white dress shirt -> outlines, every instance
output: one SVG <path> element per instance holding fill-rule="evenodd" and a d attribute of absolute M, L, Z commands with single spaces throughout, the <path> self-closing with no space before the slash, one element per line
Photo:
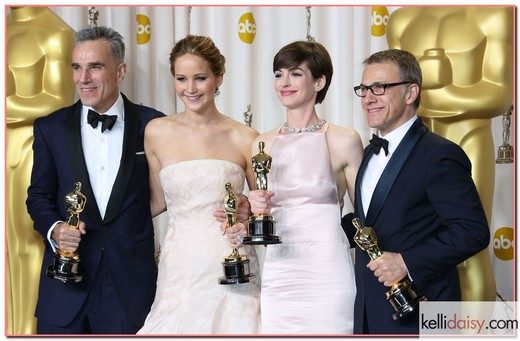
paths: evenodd
<path fill-rule="evenodd" d="M 120 93 L 119 97 L 112 107 L 105 113 L 99 114 L 117 115 L 117 119 L 112 129 L 101 132 L 101 123 L 95 129 L 87 123 L 87 118 L 88 110 L 92 108 L 83 105 L 81 116 L 81 136 L 84 156 L 93 192 L 102 218 L 104 218 L 108 202 L 121 161 L 124 130 L 124 102 Z"/>
<path fill-rule="evenodd" d="M 415 114 L 412 118 L 401 126 L 387 134 L 383 137 L 388 141 L 388 154 L 387 156 L 382 148 L 378 155 L 373 154 L 370 158 L 361 182 L 361 197 L 364 214 L 366 216 L 375 188 L 386 166 L 397 147 L 417 118 Z"/>
<path fill-rule="evenodd" d="M 107 206 L 112 190 L 121 162 L 124 131 L 124 102 L 120 93 L 118 98 L 112 107 L 105 113 L 99 114 L 117 115 L 117 119 L 112 129 L 101 132 L 101 122 L 94 129 L 87 121 L 87 117 L 89 109 L 93 109 L 87 106 L 82 106 L 80 123 L 83 152 L 93 192 L 102 218 L 104 218 Z M 47 237 L 52 246 L 54 251 L 56 246 L 54 242 L 51 238 L 54 227 L 62 221 L 57 221 L 51 227 L 48 232 Z M 87 203 L 87 205 L 92 205 L 95 203 Z"/>

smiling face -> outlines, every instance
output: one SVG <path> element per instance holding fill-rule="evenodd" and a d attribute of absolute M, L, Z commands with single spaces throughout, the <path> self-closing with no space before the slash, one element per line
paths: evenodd
<path fill-rule="evenodd" d="M 89 41 L 85 41 L 77 44 L 74 49 L 72 58 L 73 78 L 79 96 L 83 105 L 89 106 L 100 113 L 105 113 L 117 100 L 119 93 L 119 85 L 122 81 L 126 72 L 126 64 L 117 62 L 111 51 L 109 43 L 103 39 Z"/>
<path fill-rule="evenodd" d="M 195 112 L 204 112 L 214 107 L 214 103 L 215 91 L 221 84 L 223 80 L 223 76 L 216 76 L 211 69 L 208 61 L 201 57 L 191 54 L 185 54 L 175 59 L 174 71 L 175 69 L 174 80 L 175 92 L 183 102 L 188 110 Z"/>
<path fill-rule="evenodd" d="M 275 71 L 274 76 L 275 76 L 274 87 L 278 97 L 282 105 L 289 109 L 293 109 L 309 105 L 314 105 L 318 91 L 322 89 L 325 83 L 325 78 L 323 76 L 315 80 L 305 62 L 302 64 L 295 68 L 282 68 Z"/>
<path fill-rule="evenodd" d="M 369 89 L 366 96 L 361 99 L 362 108 L 368 125 L 372 128 L 378 129 L 381 134 L 384 135 L 396 129 L 409 120 L 415 113 L 413 103 L 417 95 L 417 84 L 405 84 L 386 88 L 383 95 L 376 96 Z M 387 63 L 376 63 L 366 65 L 363 74 L 361 84 L 367 86 L 377 83 L 385 84 L 399 82 L 403 81 L 400 76 L 398 68 L 395 64 L 389 62 Z"/>

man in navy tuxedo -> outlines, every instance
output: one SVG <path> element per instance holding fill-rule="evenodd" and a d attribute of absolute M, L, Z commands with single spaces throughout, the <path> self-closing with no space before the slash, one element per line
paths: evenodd
<path fill-rule="evenodd" d="M 124 62 L 125 45 L 120 34 L 108 27 L 93 27 L 77 32 L 75 39 L 72 64 L 73 77 L 80 100 L 74 104 L 34 121 L 34 162 L 28 194 L 27 206 L 36 230 L 43 236 L 46 245 L 40 280 L 39 295 L 36 310 L 38 334 L 84 334 L 135 333 L 143 324 L 154 298 L 156 286 L 157 268 L 154 258 L 154 234 L 151 216 L 148 167 L 143 146 L 143 137 L 146 124 L 152 119 L 164 115 L 154 109 L 132 103 L 118 89 L 125 75 L 127 66 Z M 85 277 L 78 283 L 66 283 L 47 277 L 46 270 L 53 260 L 56 249 L 78 252 L 81 258 L 80 268 Z M 72 191 L 76 182 L 82 182 L 81 192 L 86 196 L 86 207 L 80 215 L 79 230 L 66 228 L 67 213 L 64 201 L 65 195 Z"/>
<path fill-rule="evenodd" d="M 379 246 L 384 252 L 381 257 L 371 260 L 366 252 L 356 247 L 356 263 L 355 268 L 357 292 L 355 303 L 354 332 L 358 334 L 417 334 L 419 330 L 419 314 L 417 309 L 397 321 L 392 318 L 394 310 L 384 295 L 391 285 L 405 277 L 412 281 L 414 289 L 431 301 L 459 301 L 461 296 L 457 265 L 487 247 L 490 236 L 486 218 L 478 194 L 471 176 L 471 163 L 462 149 L 457 145 L 429 131 L 418 117 L 416 111 L 419 106 L 422 77 L 420 66 L 413 55 L 406 51 L 393 49 L 375 53 L 365 60 L 361 84 L 353 89 L 360 98 L 367 124 L 378 132 L 367 147 L 356 179 L 355 194 L 355 215 L 360 218 L 364 225 L 372 227 L 377 235 Z"/>

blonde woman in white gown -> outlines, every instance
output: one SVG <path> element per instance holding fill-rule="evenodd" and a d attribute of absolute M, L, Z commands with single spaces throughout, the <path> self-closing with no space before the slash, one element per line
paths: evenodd
<path fill-rule="evenodd" d="M 346 191 L 353 202 L 355 177 L 362 157 L 362 145 L 359 135 L 352 129 L 335 126 L 320 119 L 316 113 L 315 104 L 322 102 L 329 87 L 333 71 L 330 56 L 323 46 L 317 42 L 299 41 L 283 47 L 275 56 L 273 64 L 275 90 L 281 103 L 286 109 L 286 124 L 271 131 L 260 135 L 253 144 L 253 156 L 258 152 L 258 141 L 265 141 L 265 152 L 273 158 L 268 178 L 268 191 L 255 190 L 250 193 L 251 210 L 256 214 L 271 214 L 275 221 L 275 234 L 280 237 L 282 244 L 267 245 L 262 277 L 261 302 L 262 334 L 351 334 L 353 330 L 353 316 L 356 287 L 349 243 L 340 223 L 344 196 Z"/>
<path fill-rule="evenodd" d="M 237 193 L 242 193 L 245 179 L 250 184 L 254 179 L 250 163 L 250 144 L 259 133 L 218 112 L 213 98 L 223 80 L 225 59 L 209 37 L 189 35 L 175 45 L 170 56 L 171 72 L 174 78 L 175 92 L 185 105 L 184 112 L 151 121 L 145 131 L 145 151 L 150 167 L 152 198 L 152 210 L 154 215 L 168 209 L 169 224 L 163 244 L 159 266 L 156 297 L 140 334 L 255 334 L 260 332 L 259 281 L 236 285 L 219 285 L 218 280 L 223 274 L 221 260 L 231 252 L 230 244 L 220 229 L 221 224 L 214 217 L 215 210 L 222 209 L 226 182 L 232 182 Z M 253 247 L 240 247 L 240 253 L 249 256 L 252 273 L 258 273 L 257 258 Z"/>

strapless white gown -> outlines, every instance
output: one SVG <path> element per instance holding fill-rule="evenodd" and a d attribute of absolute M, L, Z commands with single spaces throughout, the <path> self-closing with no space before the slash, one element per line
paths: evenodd
<path fill-rule="evenodd" d="M 160 172 L 160 180 L 165 195 L 168 212 L 169 224 L 163 244 L 160 259 L 156 296 L 150 312 L 139 334 L 253 334 L 260 333 L 260 297 L 259 278 L 249 283 L 237 285 L 218 285 L 218 278 L 224 276 L 221 261 L 232 252 L 226 237 L 222 235 L 218 223 L 213 216 L 215 209 L 223 206 L 223 201 L 226 194 L 225 183 L 232 181 L 236 193 L 241 193 L 244 185 L 245 173 L 239 165 L 225 160 L 202 159 L 182 162 L 165 167 Z M 251 272 L 258 276 L 258 264 L 254 247 L 244 246 L 239 249 L 240 253 L 249 257 Z"/>
<path fill-rule="evenodd" d="M 349 249 L 349 243 L 341 226 L 341 213 L 336 184 L 330 161 L 325 132 L 310 132 L 296 134 L 277 135 L 270 151 L 265 151 L 272 156 L 272 167 L 268 175 L 268 188 L 273 192 L 271 213 L 275 221 L 275 234 L 281 238 L 282 244 L 267 245 L 262 277 L 261 312 L 262 316 L 262 334 L 351 334 L 353 330 L 353 315 L 356 290 L 353 265 Z"/>

